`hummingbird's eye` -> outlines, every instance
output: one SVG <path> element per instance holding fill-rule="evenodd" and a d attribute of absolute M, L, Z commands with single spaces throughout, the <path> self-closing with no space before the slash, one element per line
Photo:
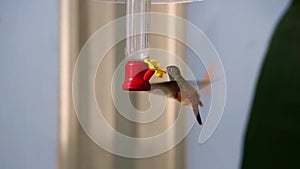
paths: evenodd
<path fill-rule="evenodd" d="M 173 66 L 169 66 L 168 68 L 167 66 L 167 70 L 169 74 L 172 73 L 170 74 L 175 74 L 179 73 L 179 71 L 177 67 Z"/>

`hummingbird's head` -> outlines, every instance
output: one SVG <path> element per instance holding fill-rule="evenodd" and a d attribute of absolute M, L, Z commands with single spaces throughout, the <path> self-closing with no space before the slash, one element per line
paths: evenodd
<path fill-rule="evenodd" d="M 180 78 L 181 74 L 181 73 L 178 67 L 173 65 L 167 67 L 167 71 L 168 75 L 172 77 L 173 78 L 175 79 L 173 80 L 177 80 L 179 76 Z"/>

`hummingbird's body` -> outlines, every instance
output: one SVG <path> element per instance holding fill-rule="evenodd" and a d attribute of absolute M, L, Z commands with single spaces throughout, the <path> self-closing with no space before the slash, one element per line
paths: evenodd
<path fill-rule="evenodd" d="M 202 102 L 199 100 L 199 96 L 198 91 L 189 84 L 182 76 L 178 67 L 174 66 L 167 66 L 167 71 L 171 81 L 167 82 L 152 84 L 151 85 L 151 89 L 159 89 L 163 91 L 168 97 L 171 97 L 184 104 L 191 105 L 193 109 L 193 111 L 199 124 L 202 125 L 202 122 L 201 117 L 199 111 L 199 107 L 197 106 L 203 106 Z M 209 82 L 202 82 L 202 86 L 209 84 Z"/>
<path fill-rule="evenodd" d="M 168 66 L 167 69 L 168 74 L 172 80 L 176 81 L 180 91 L 177 93 L 176 100 L 185 104 L 191 105 L 193 109 L 195 115 L 199 124 L 202 125 L 202 122 L 199 111 L 199 107 L 197 106 L 203 106 L 202 102 L 199 100 L 199 96 L 198 91 L 189 84 L 182 76 L 178 67 L 174 66 Z"/>

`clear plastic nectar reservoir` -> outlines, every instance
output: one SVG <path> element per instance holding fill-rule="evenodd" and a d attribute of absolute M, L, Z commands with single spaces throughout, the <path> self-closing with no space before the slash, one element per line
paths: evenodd
<path fill-rule="evenodd" d="M 127 17 L 126 24 L 126 33 L 127 37 L 126 39 L 125 54 L 128 60 L 138 60 L 142 61 L 149 56 L 146 51 L 146 50 L 149 46 L 148 36 L 147 32 L 149 29 L 150 24 L 150 20 L 149 15 L 145 15 L 146 12 L 150 12 L 151 0 L 127 0 L 126 3 L 126 13 Z"/>

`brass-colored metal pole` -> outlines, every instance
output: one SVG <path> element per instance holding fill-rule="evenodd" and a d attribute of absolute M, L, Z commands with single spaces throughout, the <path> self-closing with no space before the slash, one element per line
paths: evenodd
<path fill-rule="evenodd" d="M 73 108 L 72 102 L 71 89 L 71 79 L 74 62 L 76 58 L 78 51 L 78 14 L 76 10 L 78 7 L 77 1 L 69 0 L 60 0 L 60 9 L 59 38 L 59 56 L 60 54 L 59 63 L 59 102 L 58 125 L 58 132 L 57 169 L 67 169 L 76 168 L 77 154 L 77 146 L 78 124 Z"/>

